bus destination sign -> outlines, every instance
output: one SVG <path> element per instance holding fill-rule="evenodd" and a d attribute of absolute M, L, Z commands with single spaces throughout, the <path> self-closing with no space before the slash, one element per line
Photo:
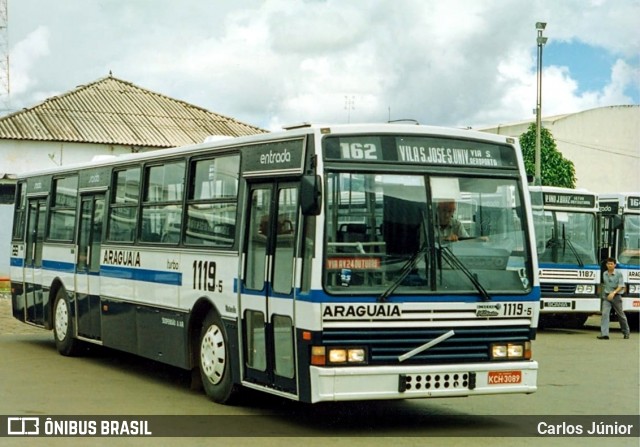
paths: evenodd
<path fill-rule="evenodd" d="M 605 215 L 611 215 L 618 214 L 619 212 L 619 206 L 617 201 L 600 201 L 599 204 L 599 212 Z"/>
<path fill-rule="evenodd" d="M 630 210 L 640 210 L 640 196 L 629 196 L 627 200 L 627 209 Z"/>
<path fill-rule="evenodd" d="M 417 144 L 398 144 L 398 161 L 412 163 L 439 165 L 437 164 L 490 167 L 496 167 L 501 166 L 501 162 L 500 151 L 494 147 L 482 149 L 478 148 L 458 147 L 452 147 L 443 145 L 437 146 L 421 145 L 419 141 Z"/>
<path fill-rule="evenodd" d="M 544 205 L 551 206 L 577 207 L 584 208 L 591 208 L 595 207 L 595 196 L 587 194 L 568 194 L 548 192 L 544 192 L 543 195 L 544 201 Z"/>
<path fill-rule="evenodd" d="M 27 194 L 43 194 L 48 193 L 51 189 L 51 176 L 41 176 L 39 177 L 31 177 L 27 179 Z"/>
<path fill-rule="evenodd" d="M 491 168 L 517 168 L 517 163 L 514 148 L 497 144 L 467 140 L 447 138 L 437 138 L 425 136 L 382 136 L 329 137 L 325 138 L 325 157 L 329 159 L 363 161 L 374 161 L 395 162 L 406 164 L 461 166 Z"/>

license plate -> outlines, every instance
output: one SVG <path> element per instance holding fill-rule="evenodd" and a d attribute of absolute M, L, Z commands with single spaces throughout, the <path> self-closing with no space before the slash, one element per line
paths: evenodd
<path fill-rule="evenodd" d="M 499 385 L 518 384 L 522 382 L 522 371 L 490 371 L 488 374 L 488 385 Z"/>
<path fill-rule="evenodd" d="M 571 302 L 561 301 L 545 301 L 543 307 L 546 308 L 565 308 L 569 309 L 573 306 Z"/>

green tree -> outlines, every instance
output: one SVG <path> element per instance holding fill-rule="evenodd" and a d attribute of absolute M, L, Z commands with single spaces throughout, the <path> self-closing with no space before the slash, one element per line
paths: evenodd
<path fill-rule="evenodd" d="M 556 143 L 550 131 L 542 126 L 541 131 L 541 184 L 547 186 L 554 186 L 570 188 L 575 188 L 576 179 L 575 172 L 575 168 L 573 162 L 567 159 L 558 151 Z M 526 173 L 534 178 L 535 174 L 535 153 L 536 131 L 536 124 L 532 123 L 524 134 L 520 135 L 520 143 L 524 160 Z"/>

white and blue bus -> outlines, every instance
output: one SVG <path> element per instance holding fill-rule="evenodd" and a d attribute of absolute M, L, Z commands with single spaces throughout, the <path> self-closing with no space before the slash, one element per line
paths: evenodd
<path fill-rule="evenodd" d="M 617 259 L 617 269 L 622 272 L 626 287 L 622 298 L 623 308 L 631 328 L 637 331 L 640 325 L 640 191 L 631 193 L 599 193 L 600 212 L 602 217 L 600 255 L 603 262 L 608 256 Z"/>
<path fill-rule="evenodd" d="M 582 327 L 590 315 L 598 313 L 601 305 L 599 291 L 601 273 L 598 252 L 599 227 L 598 222 L 598 198 L 596 194 L 586 190 L 544 186 L 530 186 L 537 247 L 541 293 L 540 314 L 540 326 L 553 326 L 558 325 L 574 328 Z"/>
<path fill-rule="evenodd" d="M 12 315 L 29 324 L 53 330 L 57 348 L 62 355 L 76 355 L 84 344 L 96 344 L 128 352 L 191 371 L 212 401 L 228 403 L 244 387 L 304 402 L 442 397 L 536 392 L 538 362 L 532 359 L 531 345 L 536 335 L 540 294 L 531 210 L 519 145 L 516 139 L 471 131 L 396 124 L 322 126 L 302 125 L 282 132 L 238 138 L 126 156 L 19 176 L 11 255 Z M 434 235 L 435 203 L 445 200 L 463 201 L 467 239 L 442 244 Z"/>

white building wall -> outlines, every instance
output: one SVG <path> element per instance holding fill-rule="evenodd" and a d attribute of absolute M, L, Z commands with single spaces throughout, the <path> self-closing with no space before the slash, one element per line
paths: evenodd
<path fill-rule="evenodd" d="M 0 227 L 0 277 L 9 277 L 10 269 L 9 259 L 10 257 L 10 245 L 11 225 L 13 213 L 13 206 L 0 204 L 0 222 L 2 223 Z"/>
<path fill-rule="evenodd" d="M 36 170 L 53 168 L 60 165 L 66 165 L 89 161 L 98 155 L 115 155 L 131 153 L 133 148 L 125 146 L 82 143 L 71 143 L 10 140 L 0 140 L 0 176 L 7 174 L 18 174 Z M 10 243 L 12 227 L 13 205 L 0 205 L 0 277 L 9 276 Z"/>
<path fill-rule="evenodd" d="M 544 118 L 542 123 L 551 133 L 556 142 L 558 150 L 568 159 L 574 163 L 577 179 L 576 186 L 596 192 L 640 191 L 640 105 L 604 107 L 559 117 Z M 518 137 L 526 131 L 532 121 L 497 126 L 479 130 Z"/>
<path fill-rule="evenodd" d="M 0 140 L 0 173 L 18 174 L 35 170 L 53 168 L 57 166 L 89 161 L 96 155 L 118 155 L 132 152 L 131 147 L 123 146 L 83 143 L 73 143 L 8 140 Z"/>

